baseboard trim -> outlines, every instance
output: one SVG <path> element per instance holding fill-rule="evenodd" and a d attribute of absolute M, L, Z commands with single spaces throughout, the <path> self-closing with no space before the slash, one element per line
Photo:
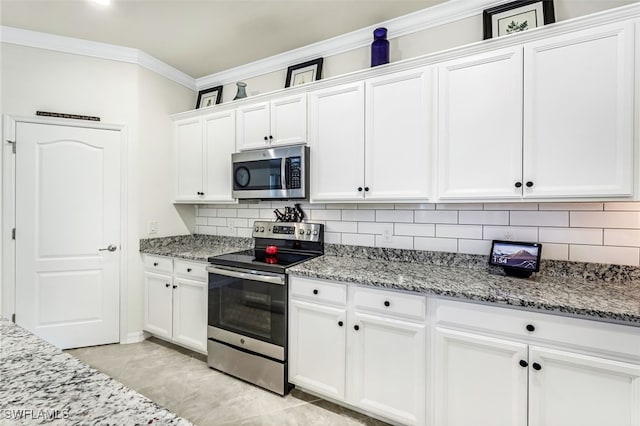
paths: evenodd
<path fill-rule="evenodd" d="M 131 332 L 127 334 L 125 341 L 121 341 L 121 344 L 127 344 L 138 343 L 144 341 L 147 337 L 143 331 L 138 331 L 136 332 Z"/>

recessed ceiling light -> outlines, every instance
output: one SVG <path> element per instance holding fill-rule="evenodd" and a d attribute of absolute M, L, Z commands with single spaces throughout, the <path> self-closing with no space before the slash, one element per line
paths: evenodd
<path fill-rule="evenodd" d="M 88 0 L 91 2 L 98 4 L 102 6 L 108 6 L 111 4 L 111 0 Z"/>

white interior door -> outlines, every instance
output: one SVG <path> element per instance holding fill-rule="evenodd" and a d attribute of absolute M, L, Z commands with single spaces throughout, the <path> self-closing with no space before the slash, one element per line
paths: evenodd
<path fill-rule="evenodd" d="M 61 348 L 67 348 L 119 342 L 120 186 L 120 131 L 20 122 L 16 129 L 17 148 L 16 159 L 16 323 Z M 113 251 L 105 250 L 109 245 Z"/>

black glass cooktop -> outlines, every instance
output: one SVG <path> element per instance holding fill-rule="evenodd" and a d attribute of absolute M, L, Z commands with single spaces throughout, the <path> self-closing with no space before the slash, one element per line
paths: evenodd
<path fill-rule="evenodd" d="M 285 269 L 312 258 L 318 256 L 318 254 L 308 254 L 280 252 L 274 255 L 268 255 L 262 250 L 249 249 L 247 250 L 220 255 L 208 258 L 209 262 L 214 265 L 225 266 L 271 272 L 284 273 Z"/>

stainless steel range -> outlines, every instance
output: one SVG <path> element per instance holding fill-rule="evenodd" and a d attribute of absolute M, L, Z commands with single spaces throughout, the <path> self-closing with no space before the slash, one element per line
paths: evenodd
<path fill-rule="evenodd" d="M 209 258 L 208 299 L 208 366 L 237 377 L 282 395 L 288 393 L 287 372 L 287 345 L 288 303 L 287 268 L 323 254 L 323 224 L 304 223 L 264 222 L 255 221 L 253 232 L 256 248 Z"/>

